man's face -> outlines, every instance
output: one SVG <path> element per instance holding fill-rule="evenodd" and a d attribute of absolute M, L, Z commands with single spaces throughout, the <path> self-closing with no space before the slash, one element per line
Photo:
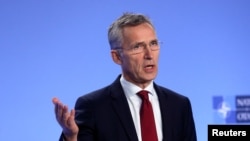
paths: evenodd
<path fill-rule="evenodd" d="M 137 26 L 129 27 L 125 27 L 123 31 L 123 35 L 124 39 L 122 46 L 122 48 L 124 48 L 121 53 L 120 60 L 120 66 L 121 64 L 123 74 L 126 80 L 131 82 L 143 88 L 146 87 L 151 80 L 155 79 L 156 76 L 158 71 L 158 64 L 159 50 L 151 50 L 150 44 L 152 44 L 156 41 L 157 43 L 157 39 L 155 31 L 151 25 L 146 23 Z M 139 44 L 147 45 L 146 46 L 141 53 L 134 54 L 132 51 L 127 49 L 132 48 Z"/>

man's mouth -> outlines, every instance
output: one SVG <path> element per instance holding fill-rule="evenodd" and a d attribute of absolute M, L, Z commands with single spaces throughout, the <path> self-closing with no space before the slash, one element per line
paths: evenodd
<path fill-rule="evenodd" d="M 153 65 L 147 65 L 146 64 L 145 69 L 151 69 L 155 66 Z"/>

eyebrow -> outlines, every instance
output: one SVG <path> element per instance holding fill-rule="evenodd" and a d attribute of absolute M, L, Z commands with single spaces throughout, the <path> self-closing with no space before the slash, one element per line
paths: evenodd
<path fill-rule="evenodd" d="M 133 44 L 130 45 L 133 46 L 141 44 L 145 44 L 145 42 L 143 41 L 141 42 L 136 42 Z M 156 42 L 159 40 L 157 39 L 152 39 L 154 40 L 150 40 L 149 43 Z"/>

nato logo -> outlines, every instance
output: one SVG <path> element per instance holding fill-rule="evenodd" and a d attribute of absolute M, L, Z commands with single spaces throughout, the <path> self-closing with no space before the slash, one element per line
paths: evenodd
<path fill-rule="evenodd" d="M 227 124 L 240 123 L 250 123 L 250 95 L 238 95 L 234 96 L 214 96 L 213 99 L 213 112 L 214 122 L 218 124 L 223 124 L 223 123 Z"/>

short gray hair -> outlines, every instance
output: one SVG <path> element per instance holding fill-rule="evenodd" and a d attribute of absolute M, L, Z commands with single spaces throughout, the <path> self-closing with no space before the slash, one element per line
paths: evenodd
<path fill-rule="evenodd" d="M 123 34 L 123 28 L 129 26 L 135 26 L 139 25 L 143 23 L 147 23 L 151 25 L 154 29 L 154 27 L 152 23 L 148 17 L 142 14 L 139 14 L 126 12 L 115 21 L 112 23 L 108 30 L 108 42 L 109 40 L 110 48 L 113 49 L 120 48 L 122 45 L 123 41 L 123 37 L 122 32 Z"/>

